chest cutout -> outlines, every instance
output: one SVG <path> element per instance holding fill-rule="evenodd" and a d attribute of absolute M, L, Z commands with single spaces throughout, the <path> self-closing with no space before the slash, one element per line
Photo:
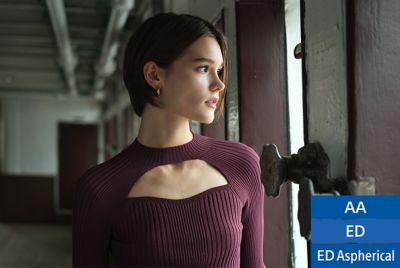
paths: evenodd
<path fill-rule="evenodd" d="M 159 166 L 148 171 L 141 176 L 132 187 L 128 195 L 128 198 L 141 197 L 155 197 L 169 199 L 182 199 L 191 197 L 213 188 L 229 184 L 228 182 L 223 174 L 213 166 L 202 160 L 194 159 L 177 163 Z"/>

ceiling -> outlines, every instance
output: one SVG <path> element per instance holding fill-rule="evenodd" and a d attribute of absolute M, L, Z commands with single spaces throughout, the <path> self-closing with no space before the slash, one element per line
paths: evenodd
<path fill-rule="evenodd" d="M 97 96 L 111 86 L 110 84 L 121 65 L 124 43 L 146 14 L 159 12 L 162 8 L 162 1 L 157 0 L 24 0 L 0 0 L 0 93 L 64 94 L 78 96 Z"/>

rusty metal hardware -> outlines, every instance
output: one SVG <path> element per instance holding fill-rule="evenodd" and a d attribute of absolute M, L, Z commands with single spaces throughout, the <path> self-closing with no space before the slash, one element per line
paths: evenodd
<path fill-rule="evenodd" d="M 296 59 L 300 59 L 303 58 L 302 47 L 302 43 L 300 43 L 296 45 L 294 49 L 294 56 Z"/>
<path fill-rule="evenodd" d="M 300 233 L 305 239 L 310 240 L 311 228 L 311 195 L 314 194 L 314 190 L 312 182 L 308 178 L 304 178 L 299 181 L 298 204 L 298 211 L 297 215 L 299 223 L 300 229 Z"/>
<path fill-rule="evenodd" d="M 298 201 L 298 217 L 301 235 L 308 240 L 310 239 L 311 211 L 311 196 L 316 194 L 323 195 L 331 195 L 348 194 L 346 178 L 328 179 L 329 158 L 319 143 L 311 143 L 299 149 L 297 154 L 281 157 L 275 144 L 265 144 L 260 158 L 261 174 L 261 179 L 267 195 L 275 197 L 279 195 L 281 186 L 285 182 L 290 181 L 299 184 Z"/>
<path fill-rule="evenodd" d="M 261 179 L 267 195 L 275 197 L 279 195 L 281 186 L 285 182 L 290 181 L 299 184 L 298 201 L 298 217 L 301 235 L 308 240 L 310 239 L 311 211 L 311 196 L 316 195 L 334 195 L 357 194 L 375 194 L 375 179 L 371 177 L 364 177 L 349 181 L 344 178 L 328 178 L 329 158 L 319 143 L 311 143 L 299 149 L 297 154 L 281 157 L 275 144 L 265 144 L 260 158 L 261 174 Z"/>
<path fill-rule="evenodd" d="M 311 196 L 316 195 L 313 184 L 311 180 L 307 178 L 303 178 L 299 181 L 298 204 L 298 210 L 297 217 L 299 222 L 300 228 L 300 233 L 305 239 L 310 240 L 311 236 Z M 323 193 L 318 195 L 339 195 L 338 191 L 334 191 L 330 193 Z"/>
<path fill-rule="evenodd" d="M 279 195 L 280 189 L 284 182 L 290 181 L 298 184 L 302 178 L 307 178 L 311 180 L 316 193 L 330 193 L 336 191 L 341 194 L 347 194 L 347 180 L 344 178 L 338 178 L 332 179 L 327 177 L 329 164 L 329 158 L 319 143 L 311 143 L 299 149 L 297 154 L 293 154 L 290 156 L 285 156 L 281 157 L 275 144 L 267 144 L 263 146 L 263 150 L 260 158 L 261 174 L 261 179 L 267 195 L 275 197 Z"/>

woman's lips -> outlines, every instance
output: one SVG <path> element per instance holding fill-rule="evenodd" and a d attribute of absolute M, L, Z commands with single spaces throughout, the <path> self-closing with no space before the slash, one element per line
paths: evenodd
<path fill-rule="evenodd" d="M 212 102 L 206 102 L 207 106 L 211 108 L 216 108 L 216 104 Z"/>
<path fill-rule="evenodd" d="M 206 101 L 207 106 L 211 108 L 216 108 L 216 105 L 218 101 L 218 98 L 211 98 L 210 100 Z"/>

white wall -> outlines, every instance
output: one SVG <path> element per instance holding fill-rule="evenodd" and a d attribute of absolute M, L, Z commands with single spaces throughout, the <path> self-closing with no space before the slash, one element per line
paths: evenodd
<path fill-rule="evenodd" d="M 57 126 L 58 122 L 68 122 L 89 123 L 98 122 L 100 114 L 100 108 L 94 100 L 87 99 L 63 98 L 31 96 L 13 96 L 2 98 L 2 111 L 4 123 L 4 168 L 2 172 L 7 174 L 24 175 L 41 175 L 56 176 L 58 171 L 57 152 Z"/>
<path fill-rule="evenodd" d="M 302 72 L 301 59 L 296 59 L 294 56 L 294 50 L 297 44 L 301 43 L 300 14 L 300 0 L 285 0 L 285 13 L 287 66 L 287 76 L 289 111 L 290 141 L 290 153 L 292 154 L 297 153 L 298 149 L 304 145 L 303 113 L 302 80 Z M 298 208 L 298 197 L 299 186 L 296 184 L 292 184 L 290 195 L 290 199 L 292 207 L 290 216 L 292 223 L 292 261 L 295 267 L 308 267 L 307 260 L 307 246 L 306 241 L 300 234 L 300 228 L 297 216 Z"/>

